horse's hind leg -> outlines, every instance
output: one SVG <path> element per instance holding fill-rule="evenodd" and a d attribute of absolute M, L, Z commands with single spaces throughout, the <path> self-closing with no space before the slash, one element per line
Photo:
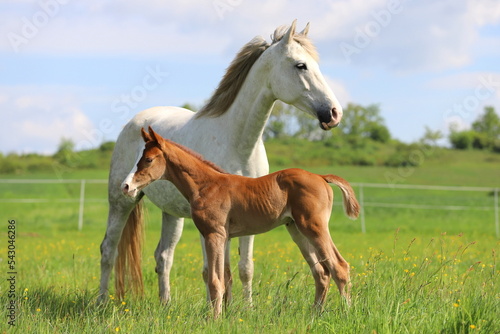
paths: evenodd
<path fill-rule="evenodd" d="M 310 241 L 315 245 L 320 262 L 328 268 L 336 284 L 340 294 L 345 298 L 348 303 L 350 303 L 350 270 L 349 265 L 341 255 L 328 233 L 328 235 Z"/>
<path fill-rule="evenodd" d="M 160 240 L 155 251 L 156 271 L 158 275 L 159 293 L 159 298 L 162 303 L 168 303 L 170 300 L 170 273 L 173 263 L 175 248 L 182 234 L 184 222 L 184 218 L 178 218 L 163 212 L 162 215 L 162 228 Z"/>
<path fill-rule="evenodd" d="M 100 248 L 101 252 L 101 273 L 100 288 L 98 302 L 105 302 L 107 297 L 110 276 L 114 265 L 117 254 L 117 249 L 121 236 L 123 230 L 129 215 L 135 204 L 134 202 L 127 203 L 120 203 L 110 201 L 110 205 L 109 209 L 107 227 L 104 239 L 101 244 Z"/>
<path fill-rule="evenodd" d="M 326 295 L 329 289 L 330 279 L 330 273 L 323 263 L 319 261 L 315 249 L 304 235 L 301 234 L 293 222 L 286 225 L 287 229 L 293 240 L 298 246 L 304 258 L 309 266 L 315 281 L 316 292 L 314 305 L 318 307 L 322 306 L 326 298 Z"/>
<path fill-rule="evenodd" d="M 350 303 L 350 288 L 349 265 L 344 259 L 332 241 L 328 228 L 328 220 L 324 221 L 319 218 L 311 219 L 305 223 L 303 219 L 301 223 L 296 223 L 299 230 L 309 241 L 315 248 L 318 259 L 329 271 L 336 284 L 341 295 L 346 298 L 347 302 Z"/>
<path fill-rule="evenodd" d="M 250 305 L 252 305 L 252 282 L 254 270 L 253 255 L 254 236 L 253 235 L 249 236 L 239 237 L 239 250 L 240 260 L 238 264 L 239 272 L 239 276 L 242 283 L 243 289 L 244 298 L 246 302 Z"/>
<path fill-rule="evenodd" d="M 330 237 L 325 241 L 325 244 L 330 243 L 326 247 L 326 249 L 318 249 L 318 255 L 325 266 L 326 266 L 330 269 L 333 278 L 338 288 L 339 292 L 346 300 L 349 305 L 350 303 L 350 289 L 351 285 L 350 280 L 350 269 L 349 265 L 341 255 Z M 325 258 L 324 262 L 321 258 Z M 333 256 L 330 254 L 334 254 Z"/>

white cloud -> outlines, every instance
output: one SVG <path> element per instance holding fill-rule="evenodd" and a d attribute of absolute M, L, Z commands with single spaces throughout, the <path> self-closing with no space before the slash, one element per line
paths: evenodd
<path fill-rule="evenodd" d="M 5 123 L 9 125 L 0 134 L 0 151 L 5 153 L 10 152 L 39 152 L 49 154 L 54 153 L 61 139 L 66 138 L 73 140 L 77 145 L 77 149 L 81 149 L 86 142 L 85 133 L 90 133 L 94 127 L 92 123 L 82 110 L 77 100 L 69 93 L 56 89 L 44 87 L 26 87 L 1 87 L 5 93 L 0 101 L 0 109 L 6 112 L 2 113 Z"/>
<path fill-rule="evenodd" d="M 475 89 L 479 85 L 481 85 L 481 80 L 485 80 L 484 78 L 491 76 L 493 80 L 493 84 L 496 89 L 500 91 L 500 87 L 495 87 L 500 85 L 500 73 L 484 72 L 462 72 L 448 75 L 445 75 L 434 78 L 429 81 L 426 86 L 433 89 L 444 90 L 449 90 L 466 89 L 471 90 Z"/>
<path fill-rule="evenodd" d="M 338 69 L 327 81 L 343 106 L 352 99 L 350 93 L 357 97 L 368 96 L 363 103 L 379 102 L 389 110 L 397 100 L 425 100 L 427 105 L 413 113 L 431 118 L 433 108 L 446 108 L 447 104 L 460 103 L 478 86 L 478 76 L 489 73 L 500 74 L 497 59 L 500 55 L 500 2 L 496 0 L 465 0 L 419 1 L 401 0 L 401 9 L 384 17 L 396 0 L 342 0 L 311 2 L 299 0 L 255 1 L 225 0 L 193 0 L 179 1 L 147 0 L 140 2 L 134 0 L 112 1 L 67 1 L 51 14 L 40 6 L 60 0 L 27 1 L 7 0 L 0 3 L 1 34 L 5 37 L 14 32 L 27 40 L 20 44 L 16 55 L 8 38 L 0 39 L 0 52 L 2 60 L 0 67 L 0 106 L 10 132 L 1 134 L 0 150 L 54 150 L 63 135 L 81 143 L 94 129 L 91 120 L 98 126 L 103 112 L 118 95 L 137 84 L 132 77 L 129 87 L 113 69 L 103 74 L 107 61 L 113 62 L 117 59 L 151 60 L 166 59 L 161 68 L 181 67 L 174 60 L 181 59 L 187 64 L 192 61 L 197 65 L 180 69 L 176 75 L 196 78 L 197 86 L 167 83 L 153 103 L 167 103 L 172 96 L 198 96 L 202 81 L 213 83 L 213 72 L 200 69 L 225 65 L 242 45 L 257 34 L 268 38 L 277 26 L 290 23 L 297 17 L 299 30 L 311 21 L 310 36 L 318 48 L 322 64 Z M 87 75 L 82 75 L 76 70 L 66 74 L 68 66 L 54 67 L 54 73 L 41 69 L 48 58 L 51 66 L 61 60 L 67 65 L 74 59 L 99 60 L 99 66 L 89 67 Z M 370 37 L 347 66 L 339 45 L 343 43 L 355 43 L 356 34 L 372 28 Z M 22 36 L 27 24 L 43 17 L 44 12 L 48 20 L 36 28 L 30 37 Z M 498 105 L 500 101 L 500 89 L 496 88 L 488 99 L 481 99 L 478 111 L 484 103 Z M 25 132 L 38 134 L 28 142 L 35 146 L 27 146 L 23 140 L 12 140 Z M 88 92 L 75 94 L 67 85 L 87 85 Z M 25 76 L 8 69 L 23 67 L 23 61 L 31 61 Z M 381 83 L 376 87 L 364 85 L 362 71 L 373 75 L 366 81 Z M 138 69 L 129 66 L 121 70 L 128 73 Z M 414 106 L 405 104 L 402 108 L 411 112 Z M 94 78 L 107 78 L 98 84 Z M 350 92 L 346 90 L 344 82 L 349 84 Z M 216 8 L 221 3 L 230 6 Z M 360 81 L 353 81 L 353 76 L 358 76 Z M 22 86 L 10 87 L 10 82 Z M 399 85 L 399 90 L 389 85 Z"/>
<path fill-rule="evenodd" d="M 468 18 L 476 22 L 477 25 L 482 26 L 489 24 L 494 24 L 498 25 L 500 21 L 500 6 L 497 0 L 469 0 L 468 4 L 468 8 L 467 15 L 468 13 Z"/>
<path fill-rule="evenodd" d="M 125 53 L 149 55 L 156 53 L 194 53 L 193 46 L 208 53 L 219 45 L 224 45 L 224 39 L 218 38 L 212 29 L 204 29 L 210 22 L 215 20 L 216 13 L 210 6 L 210 1 L 203 3 L 191 1 L 174 2 L 156 1 L 146 1 L 139 3 L 135 1 L 126 1 L 101 3 L 97 1 L 88 1 L 78 3 L 72 2 L 47 10 L 40 6 L 20 6 L 16 9 L 0 11 L 0 19 L 3 23 L 3 29 L 7 38 L 0 40 L 0 50 L 49 54 L 94 54 Z"/>
<path fill-rule="evenodd" d="M 480 28 L 486 24 L 499 24 L 499 14 L 495 14 L 487 13 L 488 6 L 495 13 L 499 11 L 500 3 L 487 0 L 479 1 L 468 0 L 460 2 L 448 0 L 444 1 L 400 1 L 401 5 L 397 10 L 391 10 L 390 4 L 396 1 L 372 2 L 364 8 L 359 8 L 356 14 L 349 16 L 350 20 L 341 17 L 342 24 L 340 36 L 334 34 L 334 40 L 330 42 L 330 49 L 342 63 L 353 63 L 357 66 L 374 66 L 387 68 L 395 70 L 415 71 L 422 70 L 438 70 L 462 67 L 471 63 L 476 52 L 476 47 L 480 40 Z M 330 20 L 322 21 L 324 32 L 335 31 L 335 24 Z M 494 48 L 490 45 L 483 52 L 487 53 Z M 499 36 L 495 36 L 495 40 L 500 40 Z M 323 38 L 328 38 L 326 32 Z"/>
<path fill-rule="evenodd" d="M 496 0 L 433 1 L 359 0 L 318 3 L 313 6 L 307 2 L 296 0 L 263 1 L 259 0 L 254 2 L 221 0 L 203 1 L 196 0 L 169 2 L 159 0 L 107 2 L 94 0 L 82 2 L 68 2 L 49 14 L 41 5 L 10 5 L 0 12 L 0 19 L 3 23 L 2 31 L 22 35 L 26 20 L 34 24 L 37 13 L 46 13 L 47 22 L 42 22 L 34 35 L 16 47 L 23 52 L 54 54 L 137 54 L 149 56 L 157 54 L 219 54 L 233 49 L 258 34 L 268 37 L 278 25 L 290 23 L 294 18 L 299 18 L 299 30 L 310 20 L 312 26 L 310 35 L 320 48 L 320 52 L 344 62 L 345 57 L 340 48 L 340 43 L 348 43 L 360 50 L 351 57 L 359 65 L 381 66 L 399 70 L 431 70 L 464 66 L 472 61 L 475 46 L 480 42 L 479 29 L 486 25 L 498 25 L 500 21 L 500 3 Z M 0 51 L 13 51 L 12 42 L 5 38 L 0 41 Z M 225 4 L 223 13 L 218 12 L 217 3 Z M 489 39 L 499 40 L 498 36 Z"/>

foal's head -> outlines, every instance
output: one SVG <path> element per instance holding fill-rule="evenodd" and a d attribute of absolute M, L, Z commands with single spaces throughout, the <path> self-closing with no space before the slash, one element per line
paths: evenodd
<path fill-rule="evenodd" d="M 154 181 L 163 178 L 166 171 L 166 160 L 162 146 L 164 139 L 154 132 L 150 126 L 148 134 L 144 129 L 141 129 L 142 136 L 146 144 L 142 155 L 133 169 L 122 184 L 122 190 L 124 194 L 131 197 L 135 197 L 140 191 Z"/>

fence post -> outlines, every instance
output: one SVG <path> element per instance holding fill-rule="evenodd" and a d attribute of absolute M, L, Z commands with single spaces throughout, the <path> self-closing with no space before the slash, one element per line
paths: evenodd
<path fill-rule="evenodd" d="M 364 203 L 364 196 L 363 185 L 361 182 L 360 187 L 360 191 L 359 196 L 360 206 L 361 230 L 364 235 L 366 232 L 365 220 Z"/>
<path fill-rule="evenodd" d="M 85 179 L 82 179 L 81 181 L 80 196 L 79 214 L 78 223 L 78 230 L 81 231 L 83 226 L 83 215 L 84 211 L 85 191 Z"/>
<path fill-rule="evenodd" d="M 498 198 L 499 188 L 495 188 L 494 191 L 494 207 L 495 219 L 496 237 L 499 238 L 500 238 L 500 231 L 499 212 L 499 207 Z"/>

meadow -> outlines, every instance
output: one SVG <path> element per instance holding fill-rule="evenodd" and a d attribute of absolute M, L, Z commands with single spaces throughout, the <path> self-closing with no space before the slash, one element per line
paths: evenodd
<path fill-rule="evenodd" d="M 339 191 L 335 188 L 336 202 L 330 225 L 333 240 L 351 266 L 352 304 L 349 308 L 340 298 L 333 283 L 323 313 L 311 308 L 314 295 L 314 284 L 307 265 L 283 227 L 256 237 L 254 259 L 255 268 L 253 306 L 244 304 L 237 269 L 237 240 L 233 240 L 231 254 L 234 282 L 233 300 L 218 321 L 207 321 L 210 310 L 205 301 L 205 289 L 201 275 L 202 259 L 198 233 L 192 222 L 186 221 L 183 235 L 177 248 L 172 273 L 172 301 L 167 307 L 159 304 L 153 254 L 160 235 L 160 211 L 146 201 L 148 209 L 143 267 L 145 286 L 145 297 L 126 296 L 125 300 L 116 300 L 110 290 L 109 303 L 103 306 L 95 306 L 100 273 L 99 245 L 104 235 L 107 209 L 105 184 L 87 184 L 83 231 L 77 231 L 78 202 L 10 203 L 5 201 L 14 198 L 74 199 L 79 197 L 79 184 L 0 184 L 1 239 L 0 244 L 0 302 L 2 309 L 0 332 L 23 333 L 275 333 L 495 333 L 500 331 L 500 295 L 497 265 L 499 245 L 494 226 L 494 212 L 490 210 L 430 210 L 365 206 L 367 233 L 361 233 L 359 221 L 351 221 L 343 216 Z M 499 161 L 492 161 L 478 152 L 472 157 L 443 156 L 438 163 L 428 160 L 419 167 L 307 167 L 311 171 L 337 174 L 352 182 L 423 184 L 462 186 L 500 187 Z M 487 192 L 442 192 L 434 190 L 417 191 L 409 189 L 365 189 L 365 201 L 478 206 L 493 206 L 493 197 Z M 9 271 L 9 221 L 15 220 L 15 284 L 11 285 Z M 106 170 L 75 170 L 64 174 L 65 179 L 106 179 Z M 7 175 L 1 178 L 56 178 L 53 172 L 17 176 Z M 15 326 L 8 325 L 11 303 L 15 305 Z"/>

